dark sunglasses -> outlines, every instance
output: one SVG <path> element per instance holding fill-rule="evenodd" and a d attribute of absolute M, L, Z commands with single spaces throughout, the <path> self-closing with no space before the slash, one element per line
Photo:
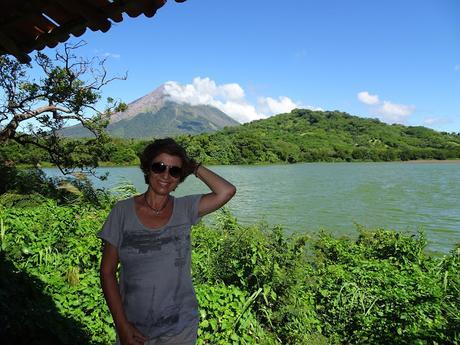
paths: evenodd
<path fill-rule="evenodd" d="M 168 170 L 169 175 L 174 178 L 180 178 L 182 174 L 182 168 L 177 166 L 171 166 L 167 165 L 162 162 L 153 162 L 151 166 L 151 171 L 156 174 L 160 174 L 166 172 L 164 171 Z"/>

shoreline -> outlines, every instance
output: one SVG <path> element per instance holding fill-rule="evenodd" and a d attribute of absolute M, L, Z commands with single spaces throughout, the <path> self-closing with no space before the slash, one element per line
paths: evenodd
<path fill-rule="evenodd" d="M 460 157 L 455 159 L 448 159 L 442 160 L 430 159 L 410 160 L 404 161 L 400 160 L 388 161 L 373 161 L 367 160 L 357 161 L 359 160 L 351 161 L 324 161 L 302 162 L 291 163 L 283 162 L 266 163 L 246 164 L 205 164 L 208 166 L 259 166 L 282 165 L 308 164 L 323 163 L 333 164 L 336 163 L 345 163 L 349 164 L 358 163 L 402 163 L 407 164 L 411 163 L 420 164 L 447 164 L 460 163 Z M 101 162 L 97 168 L 103 168 L 110 167 L 108 168 L 119 167 L 138 167 L 140 164 L 129 165 L 131 164 L 121 164 L 121 165 L 106 163 L 108 162 Z M 58 168 L 48 162 L 38 163 L 38 168 Z M 33 167 L 33 165 L 23 164 L 18 164 L 17 167 L 22 168 L 28 168 Z"/>
<path fill-rule="evenodd" d="M 429 164 L 438 163 L 447 164 L 456 163 L 460 163 L 460 159 L 450 159 L 442 160 L 428 159 L 424 160 L 420 159 L 422 160 L 417 160 L 399 161 L 392 161 L 388 163 L 392 163 L 396 162 L 405 163 L 410 163 Z"/>

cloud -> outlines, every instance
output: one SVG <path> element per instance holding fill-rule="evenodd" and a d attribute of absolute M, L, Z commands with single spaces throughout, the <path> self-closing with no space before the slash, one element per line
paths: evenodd
<path fill-rule="evenodd" d="M 267 117 L 259 112 L 258 112 L 256 108 L 250 104 L 244 103 L 230 102 L 226 102 L 221 104 L 214 104 L 214 106 L 241 123 L 249 122 L 258 119 Z"/>
<path fill-rule="evenodd" d="M 370 105 L 374 105 L 379 103 L 380 101 L 378 96 L 369 94 L 367 91 L 362 91 L 364 92 L 359 92 L 358 95 L 357 94 L 359 100 L 364 103 Z"/>
<path fill-rule="evenodd" d="M 458 64 L 454 66 L 454 70 L 456 71 L 460 71 L 460 64 Z"/>
<path fill-rule="evenodd" d="M 260 97 L 256 105 L 251 104 L 247 99 L 244 89 L 238 83 L 218 84 L 209 78 L 195 77 L 191 84 L 183 84 L 173 81 L 168 81 L 165 85 L 165 91 L 171 100 L 182 103 L 188 103 L 194 105 L 202 104 L 214 106 L 227 114 L 239 122 L 243 123 L 271 116 L 279 113 L 290 112 L 292 109 L 301 107 L 301 104 L 292 100 L 288 97 L 282 96 L 277 99 L 269 97 Z"/>
<path fill-rule="evenodd" d="M 378 114 L 382 120 L 392 123 L 404 123 L 409 116 L 415 112 L 416 107 L 412 105 L 397 104 L 389 101 L 381 101 L 378 95 L 371 95 L 366 91 L 362 91 L 357 94 L 358 99 L 363 103 L 370 106 L 370 110 Z"/>
<path fill-rule="evenodd" d="M 117 53 L 113 53 L 107 52 L 103 54 L 104 57 L 108 57 L 118 59 L 122 56 L 121 55 Z"/>
<path fill-rule="evenodd" d="M 262 109 L 267 113 L 274 114 L 290 112 L 292 110 L 300 106 L 289 98 L 284 96 L 280 96 L 277 100 L 270 97 L 260 97 L 258 101 Z"/>
<path fill-rule="evenodd" d="M 423 120 L 423 124 L 428 126 L 435 125 L 451 123 L 452 122 L 451 119 L 450 119 L 446 117 L 428 117 Z"/>
<path fill-rule="evenodd" d="M 105 52 L 99 49 L 95 49 L 94 51 L 95 55 L 100 56 L 98 57 L 108 58 L 112 58 L 117 59 L 121 58 L 121 55 L 119 53 Z"/>
<path fill-rule="evenodd" d="M 377 107 L 376 112 L 382 116 L 385 120 L 393 122 L 404 122 L 406 118 L 412 114 L 415 110 L 415 106 L 411 105 L 396 104 L 388 101 L 385 101 Z"/>

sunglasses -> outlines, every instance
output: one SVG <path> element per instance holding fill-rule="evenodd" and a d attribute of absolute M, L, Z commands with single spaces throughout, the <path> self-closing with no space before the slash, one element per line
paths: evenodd
<path fill-rule="evenodd" d="M 167 165 L 162 162 L 153 162 L 151 166 L 151 171 L 155 174 L 159 174 L 164 173 L 167 169 L 169 174 L 169 175 L 174 178 L 180 178 L 182 174 L 182 168 L 177 166 L 171 166 Z"/>

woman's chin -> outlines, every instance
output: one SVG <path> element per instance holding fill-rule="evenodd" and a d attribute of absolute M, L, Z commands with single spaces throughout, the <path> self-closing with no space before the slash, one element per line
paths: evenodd
<path fill-rule="evenodd" d="M 157 185 L 151 186 L 152 191 L 156 194 L 161 195 L 166 195 L 173 191 L 174 190 L 174 186 L 170 184 L 166 186 L 162 185 Z"/>

